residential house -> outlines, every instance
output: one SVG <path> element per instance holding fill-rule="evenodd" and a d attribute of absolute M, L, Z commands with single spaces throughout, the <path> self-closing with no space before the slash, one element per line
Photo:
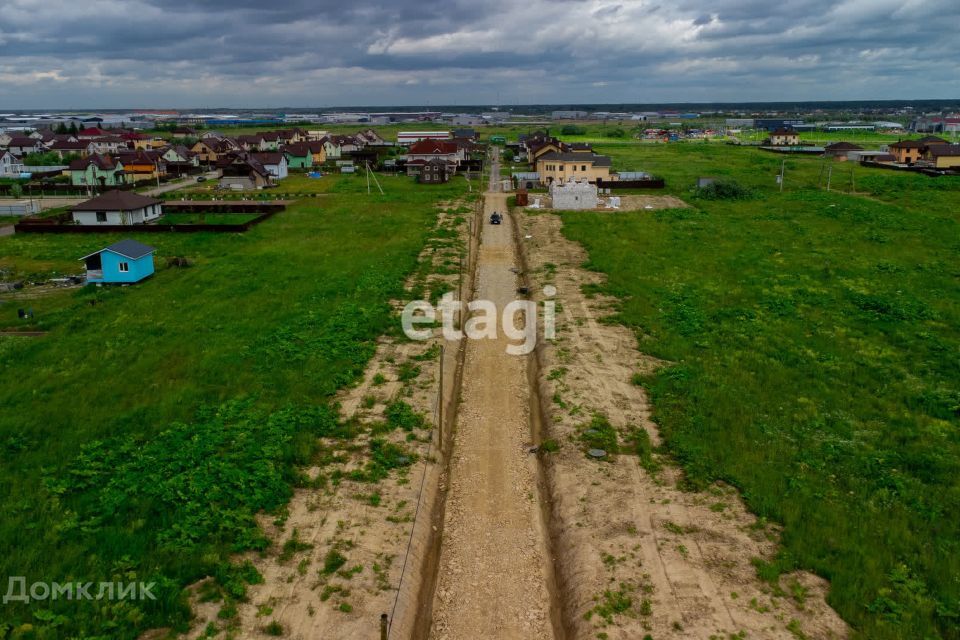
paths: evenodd
<path fill-rule="evenodd" d="M 925 136 L 918 139 L 917 141 L 924 145 L 943 144 L 951 144 L 946 140 L 936 136 Z"/>
<path fill-rule="evenodd" d="M 77 186 L 113 186 L 125 184 L 125 175 L 122 163 L 107 155 L 92 154 L 87 157 L 73 161 L 69 166 L 69 170 L 71 178 L 71 184 Z"/>
<path fill-rule="evenodd" d="M 112 154 L 127 150 L 130 148 L 126 140 L 120 137 L 106 136 L 88 140 L 94 153 L 105 154 Z M 81 140 L 85 139 L 81 137 Z"/>
<path fill-rule="evenodd" d="M 452 141 L 424 140 L 415 143 L 410 146 L 406 155 L 408 161 L 421 160 L 428 160 L 436 158 L 442 159 L 455 164 L 466 158 L 466 153 L 464 149 Z"/>
<path fill-rule="evenodd" d="M 117 154 L 115 158 L 123 164 L 127 182 L 135 182 L 158 179 L 167 175 L 166 162 L 161 152 L 155 151 L 138 150 Z"/>
<path fill-rule="evenodd" d="M 167 148 L 161 152 L 161 156 L 166 164 L 168 175 L 183 175 L 195 171 L 199 166 L 199 157 L 183 145 L 176 145 Z"/>
<path fill-rule="evenodd" d="M 78 138 L 82 140 L 85 139 L 90 140 L 112 135 L 109 132 L 98 127 L 83 128 L 76 134 Z"/>
<path fill-rule="evenodd" d="M 25 136 L 18 136 L 11 139 L 8 145 L 8 151 L 16 156 L 21 157 L 31 154 L 42 152 L 44 148 L 41 140 Z"/>
<path fill-rule="evenodd" d="M 171 134 L 176 137 L 185 138 L 185 137 L 196 138 L 197 136 L 197 131 L 191 127 L 187 127 L 181 126 L 182 127 L 177 127 L 171 130 Z"/>
<path fill-rule="evenodd" d="M 87 275 L 87 282 L 99 284 L 105 283 L 130 284 L 141 281 L 154 273 L 154 263 L 153 258 L 154 248 L 131 239 L 125 239 L 81 258 L 85 263 Z"/>
<path fill-rule="evenodd" d="M 824 157 L 834 158 L 835 160 L 842 161 L 846 161 L 848 158 L 848 154 L 852 151 L 859 151 L 863 150 L 863 147 L 847 142 L 840 141 L 826 146 L 824 149 Z"/>
<path fill-rule="evenodd" d="M 0 176 L 17 176 L 22 170 L 22 165 L 19 159 L 17 158 L 10 152 L 5 150 L 0 150 Z"/>
<path fill-rule="evenodd" d="M 927 145 L 917 140 L 902 140 L 888 145 L 888 152 L 892 155 L 896 163 L 911 165 L 920 160 Z"/>
<path fill-rule="evenodd" d="M 924 162 L 929 164 L 938 169 L 950 169 L 960 167 L 960 144 L 937 144 L 929 144 L 925 149 L 923 155 Z"/>
<path fill-rule="evenodd" d="M 313 165 L 313 155 L 309 143 L 301 143 L 283 146 L 283 151 L 287 161 L 289 169 L 310 169 Z"/>
<path fill-rule="evenodd" d="M 421 165 L 418 177 L 418 182 L 434 184 L 448 182 L 453 172 L 449 163 L 444 160 L 438 158 L 434 158 L 425 162 Z"/>
<path fill-rule="evenodd" d="M 796 146 L 800 145 L 800 136 L 795 130 L 781 127 L 774 130 L 770 133 L 769 144 L 773 146 Z"/>
<path fill-rule="evenodd" d="M 298 144 L 309 140 L 309 136 L 308 132 L 300 128 L 293 128 L 286 130 L 280 130 L 283 136 L 284 144 Z"/>
<path fill-rule="evenodd" d="M 430 140 L 421 140 L 411 145 L 406 156 L 407 175 L 417 175 L 421 173 L 429 162 L 433 160 L 440 160 L 447 164 L 449 173 L 455 173 L 460 162 L 465 158 L 463 150 L 452 141 Z"/>
<path fill-rule="evenodd" d="M 190 150 L 194 153 L 198 155 L 200 162 L 206 164 L 215 164 L 220 157 L 238 148 L 236 144 L 227 139 L 208 137 L 196 142 Z"/>
<path fill-rule="evenodd" d="M 0 131 L 0 148 L 7 148 L 11 140 L 16 136 L 8 132 Z"/>
<path fill-rule="evenodd" d="M 82 158 L 86 157 L 94 153 L 92 143 L 88 141 L 73 140 L 75 141 L 57 139 L 49 146 L 48 151 L 57 153 L 61 160 L 68 156 L 78 156 Z"/>
<path fill-rule="evenodd" d="M 312 162 L 315 166 L 324 164 L 326 161 L 326 147 L 322 142 L 314 141 L 310 141 L 305 143 L 310 150 L 312 155 Z"/>
<path fill-rule="evenodd" d="M 339 146 L 341 156 L 346 155 L 363 148 L 366 145 L 354 136 L 346 135 L 336 135 L 332 137 Z"/>
<path fill-rule="evenodd" d="M 264 142 L 263 151 L 278 151 L 279 149 L 285 142 L 284 134 L 282 132 L 274 131 L 261 133 L 260 135 Z"/>
<path fill-rule="evenodd" d="M 142 224 L 158 219 L 162 214 L 162 200 L 144 196 L 131 191 L 112 190 L 72 207 L 71 211 L 74 222 L 81 225 L 131 225 Z"/>
<path fill-rule="evenodd" d="M 330 136 L 325 136 L 319 141 L 324 147 L 326 160 L 338 160 L 341 156 L 341 146 Z"/>
<path fill-rule="evenodd" d="M 258 160 L 275 180 L 281 180 L 287 177 L 289 165 L 286 156 L 280 152 L 262 152 L 251 154 L 254 159 Z"/>
<path fill-rule="evenodd" d="M 593 209 L 599 207 L 598 190 L 596 185 L 584 180 L 571 180 L 566 182 L 558 181 L 551 184 L 549 189 L 553 209 L 564 210 L 576 210 Z"/>
<path fill-rule="evenodd" d="M 240 147 L 247 151 L 267 151 L 268 147 L 267 142 L 261 134 L 252 134 L 250 135 L 242 135 L 237 137 L 236 140 Z"/>
<path fill-rule="evenodd" d="M 236 152 L 223 156 L 216 164 L 223 174 L 218 184 L 222 188 L 256 189 L 272 184 L 272 176 L 262 163 L 251 154 L 244 152 Z"/>
<path fill-rule="evenodd" d="M 366 130 L 359 132 L 356 137 L 362 140 L 364 145 L 384 145 L 386 142 L 377 132 L 372 129 L 366 129 Z"/>
<path fill-rule="evenodd" d="M 130 133 L 119 136 L 128 141 L 128 144 L 132 144 L 133 148 L 151 151 L 164 148 L 168 145 L 168 141 L 160 137 L 136 133 Z"/>
<path fill-rule="evenodd" d="M 479 140 L 479 136 L 475 130 L 470 128 L 466 128 L 462 129 L 454 129 L 451 136 L 455 139 L 461 138 L 470 140 L 475 142 Z"/>
<path fill-rule="evenodd" d="M 590 153 L 568 152 L 564 153 L 552 152 L 540 156 L 536 162 L 536 171 L 539 176 L 541 184 L 548 185 L 558 181 L 585 180 L 594 184 L 599 179 L 609 182 L 612 178 L 610 173 L 611 161 L 609 157 Z"/>

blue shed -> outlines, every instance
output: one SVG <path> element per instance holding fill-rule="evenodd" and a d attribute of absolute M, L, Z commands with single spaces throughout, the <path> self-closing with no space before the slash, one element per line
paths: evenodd
<path fill-rule="evenodd" d="M 88 283 L 117 283 L 126 284 L 138 282 L 154 273 L 154 263 L 153 258 L 154 248 L 131 239 L 125 239 L 80 259 L 85 261 Z"/>

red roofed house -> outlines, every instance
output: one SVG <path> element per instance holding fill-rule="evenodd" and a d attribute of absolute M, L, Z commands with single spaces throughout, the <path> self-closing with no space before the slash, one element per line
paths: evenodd
<path fill-rule="evenodd" d="M 419 175 L 427 163 L 434 160 L 444 161 L 448 167 L 448 173 L 455 173 L 456 169 L 465 157 L 465 151 L 454 142 L 438 140 L 422 140 L 411 145 L 406 156 L 407 160 L 407 175 Z"/>
<path fill-rule="evenodd" d="M 76 134 L 79 139 L 91 139 L 111 135 L 106 131 L 97 127 L 92 127 L 90 128 L 86 128 L 81 130 Z"/>

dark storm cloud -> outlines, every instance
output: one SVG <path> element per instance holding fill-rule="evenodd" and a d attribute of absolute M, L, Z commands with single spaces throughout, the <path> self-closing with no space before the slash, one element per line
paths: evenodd
<path fill-rule="evenodd" d="M 960 13 L 958 0 L 798 0 L 775 4 L 765 0 L 681 0 L 669 3 L 597 0 L 451 1 L 440 4 L 411 1 L 209 0 L 196 4 L 163 0 L 91 0 L 81 5 L 73 0 L 4 0 L 0 7 L 0 107 L 278 105 L 435 103 L 513 101 L 595 102 L 612 101 L 957 97 L 960 85 L 954 62 L 960 52 L 955 30 Z"/>

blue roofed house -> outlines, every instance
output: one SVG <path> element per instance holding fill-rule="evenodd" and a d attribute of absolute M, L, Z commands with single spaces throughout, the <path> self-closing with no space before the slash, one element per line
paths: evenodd
<path fill-rule="evenodd" d="M 81 258 L 85 262 L 86 268 L 87 282 L 96 284 L 109 283 L 129 284 L 141 281 L 154 273 L 154 262 L 153 258 L 154 248 L 131 239 L 125 239 Z"/>

